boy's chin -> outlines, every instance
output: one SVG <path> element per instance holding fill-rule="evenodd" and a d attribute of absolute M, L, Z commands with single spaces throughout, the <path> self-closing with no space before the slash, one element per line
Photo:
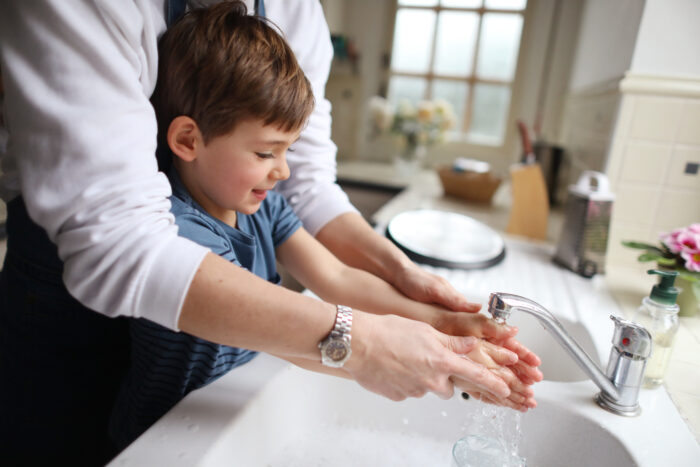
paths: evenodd
<path fill-rule="evenodd" d="M 251 215 L 257 212 L 260 208 L 262 203 L 260 202 L 255 205 L 249 205 L 242 207 L 238 211 L 239 213 L 247 215 Z"/>

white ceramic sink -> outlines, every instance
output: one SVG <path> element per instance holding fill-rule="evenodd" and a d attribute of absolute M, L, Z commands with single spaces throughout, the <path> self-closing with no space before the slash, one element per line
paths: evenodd
<path fill-rule="evenodd" d="M 463 435 L 483 433 L 483 403 L 454 397 L 448 402 L 432 396 L 395 403 L 362 390 L 352 382 L 327 378 L 290 367 L 271 382 L 227 429 L 199 465 L 218 466 L 232 462 L 244 466 L 420 466 L 450 466 L 452 445 Z M 529 466 L 598 466 L 623 467 L 637 465 L 632 454 L 622 441 L 607 431 L 603 424 L 569 408 L 567 403 L 563 403 L 556 383 L 545 383 L 551 387 L 546 396 L 540 392 L 540 407 L 523 416 L 520 455 L 526 457 Z M 517 413 L 502 408 L 507 431 L 512 430 Z M 578 402 L 599 411 L 590 396 Z M 475 422 L 481 417 L 481 425 Z"/>
<path fill-rule="evenodd" d="M 111 465 L 235 466 L 450 466 L 452 444 L 467 434 L 493 434 L 480 402 L 455 396 L 447 402 L 431 395 L 396 403 L 368 392 L 355 383 L 308 372 L 263 355 L 209 386 L 191 394 L 118 457 Z M 545 380 L 534 387 L 539 406 L 521 417 L 522 433 L 519 452 L 531 467 L 566 466 L 650 466 L 696 467 L 700 459 L 700 447 L 676 409 L 664 388 L 640 391 L 641 416 L 628 418 L 610 413 L 597 406 L 593 400 L 598 388 L 586 378 L 566 353 L 532 316 L 515 313 L 508 322 L 520 326 L 519 339 L 542 357 Z M 607 363 L 613 327 L 608 315 L 620 312 L 600 282 L 584 279 L 550 265 L 551 252 L 542 248 L 510 242 L 505 260 L 496 267 L 476 272 L 455 271 L 444 275 L 468 296 L 484 301 L 489 291 L 508 291 L 526 296 L 546 306 L 596 362 Z M 501 411 L 506 430 L 514 429 L 515 411 Z"/>
<path fill-rule="evenodd" d="M 515 312 L 507 323 L 518 327 L 518 340 L 542 358 L 542 363 L 540 368 L 546 381 L 555 381 L 566 382 L 583 381 L 588 378 L 581 369 L 576 365 L 568 354 L 564 352 L 555 340 L 533 316 Z M 558 320 L 571 337 L 573 337 L 598 366 L 604 368 L 601 364 L 607 359 L 607 355 L 600 355 L 595 346 L 591 334 L 582 323 L 559 317 Z"/>

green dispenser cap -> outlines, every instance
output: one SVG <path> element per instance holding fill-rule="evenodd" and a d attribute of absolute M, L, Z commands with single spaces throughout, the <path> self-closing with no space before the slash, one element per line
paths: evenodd
<path fill-rule="evenodd" d="M 661 276 L 659 283 L 653 286 L 650 295 L 651 299 L 659 303 L 667 305 L 674 305 L 676 302 L 676 298 L 680 291 L 681 290 L 674 286 L 674 282 L 679 273 L 676 271 L 666 271 L 653 269 L 646 272 L 649 274 L 656 274 Z"/>

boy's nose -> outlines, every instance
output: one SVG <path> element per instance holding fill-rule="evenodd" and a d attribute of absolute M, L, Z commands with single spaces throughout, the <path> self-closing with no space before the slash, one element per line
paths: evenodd
<path fill-rule="evenodd" d="M 283 158 L 271 173 L 272 177 L 278 180 L 285 180 L 289 178 L 290 174 L 290 170 L 285 158 Z"/>

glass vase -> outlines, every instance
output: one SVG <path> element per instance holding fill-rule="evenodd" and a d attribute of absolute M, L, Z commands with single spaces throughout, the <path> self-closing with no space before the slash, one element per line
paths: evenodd
<path fill-rule="evenodd" d="M 418 172 L 422 166 L 427 150 L 426 146 L 421 144 L 406 144 L 398 153 L 395 159 L 395 163 L 399 174 L 409 176 Z"/>

